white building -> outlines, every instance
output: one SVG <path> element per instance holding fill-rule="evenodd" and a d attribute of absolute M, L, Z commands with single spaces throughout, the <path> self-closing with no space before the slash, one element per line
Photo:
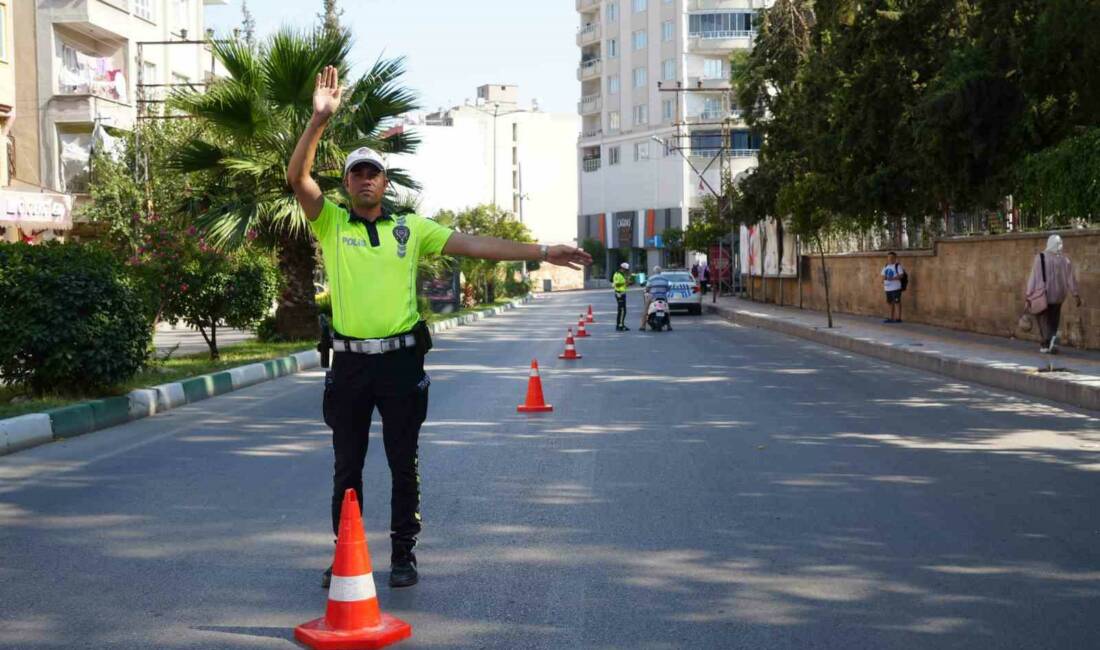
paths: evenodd
<path fill-rule="evenodd" d="M 88 192 L 88 158 L 96 125 L 128 130 L 133 128 L 138 112 L 138 79 L 151 87 L 142 89 L 151 100 L 165 96 L 163 84 L 204 83 L 212 66 L 212 55 L 205 45 L 180 43 L 205 39 L 204 6 L 227 4 L 227 0 L 38 0 L 35 21 L 37 84 L 37 112 L 40 117 L 37 155 L 40 167 L 40 184 L 52 189 L 78 195 Z"/>
<path fill-rule="evenodd" d="M 574 244 L 576 234 L 575 217 L 578 198 L 577 163 L 575 144 L 581 121 L 578 115 L 550 113 L 519 105 L 517 86 L 495 84 L 478 87 L 476 102 L 406 120 L 402 126 L 422 140 L 414 155 L 393 155 L 388 162 L 393 167 L 403 169 L 423 187 L 417 198 L 420 213 L 429 217 L 444 209 L 457 211 L 483 204 L 494 204 L 515 214 L 527 226 L 538 241 L 550 244 Z M 581 273 L 546 266 L 534 275 L 539 289 L 543 278 L 552 278 L 554 289 L 579 287 L 584 282 Z"/>
<path fill-rule="evenodd" d="M 731 98 L 730 57 L 733 52 L 751 48 L 758 12 L 772 4 L 772 0 L 575 0 L 581 23 L 576 39 L 582 55 L 577 77 L 581 84 L 582 133 L 578 145 L 580 188 L 578 239 L 599 239 L 612 251 L 629 247 L 631 266 L 648 268 L 667 261 L 659 245 L 660 234 L 669 227 L 684 228 L 711 188 L 720 191 L 720 163 L 714 158 L 723 148 L 723 125 L 729 134 L 725 147 L 733 176 L 756 165 L 757 138 L 750 134 Z M 702 180 L 691 167 L 704 171 Z"/>

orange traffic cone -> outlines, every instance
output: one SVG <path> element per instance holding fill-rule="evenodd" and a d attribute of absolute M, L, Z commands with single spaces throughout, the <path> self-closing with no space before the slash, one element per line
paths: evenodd
<path fill-rule="evenodd" d="M 369 554 L 355 491 L 348 488 L 343 501 L 331 583 L 325 616 L 295 628 L 295 639 L 315 650 L 372 650 L 384 647 L 411 636 L 412 628 L 408 623 L 389 615 L 381 613 L 376 594 Z"/>
<path fill-rule="evenodd" d="M 569 328 L 565 344 L 565 350 L 563 354 L 559 356 L 559 359 L 575 360 L 583 358 L 576 351 L 572 328 Z"/>
<path fill-rule="evenodd" d="M 578 338 L 585 338 L 589 336 L 586 330 L 585 325 L 585 319 L 583 315 L 582 315 L 578 323 L 578 330 L 576 336 Z"/>
<path fill-rule="evenodd" d="M 532 362 L 525 404 L 518 406 L 517 411 L 522 413 L 543 412 L 549 412 L 553 410 L 552 406 L 545 403 L 537 359 Z"/>
<path fill-rule="evenodd" d="M 594 323 L 594 316 L 593 312 L 592 307 L 590 304 L 588 307 L 588 311 L 586 319 L 587 323 Z"/>

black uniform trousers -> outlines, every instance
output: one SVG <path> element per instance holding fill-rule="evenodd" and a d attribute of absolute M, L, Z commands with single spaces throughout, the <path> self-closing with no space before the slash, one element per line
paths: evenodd
<path fill-rule="evenodd" d="M 617 328 L 626 328 L 626 301 L 627 297 L 625 293 L 616 293 L 617 309 L 617 317 L 616 324 Z"/>
<path fill-rule="evenodd" d="M 391 506 L 391 540 L 395 559 L 412 550 L 421 530 L 418 460 L 418 435 L 427 413 L 429 381 L 424 371 L 424 358 L 413 348 L 375 355 L 339 352 L 340 342 L 337 338 L 332 368 L 326 376 L 323 405 L 324 421 L 332 429 L 335 461 L 332 503 L 332 522 L 334 534 L 338 533 L 341 507 L 345 490 L 355 488 L 361 508 L 363 503 L 363 468 L 367 451 L 372 414 L 376 406 L 382 419 L 382 437 L 392 481 Z"/>

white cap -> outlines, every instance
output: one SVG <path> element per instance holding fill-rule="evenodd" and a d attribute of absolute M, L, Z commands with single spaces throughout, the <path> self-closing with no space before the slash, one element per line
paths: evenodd
<path fill-rule="evenodd" d="M 624 262 L 620 264 L 620 268 L 625 269 L 623 270 L 629 269 L 629 264 L 625 262 Z"/>
<path fill-rule="evenodd" d="M 345 175 L 356 165 L 362 163 L 369 163 L 376 167 L 379 171 L 386 172 L 386 165 L 382 155 L 374 150 L 367 147 L 362 147 L 351 152 L 348 156 L 345 163 L 344 170 Z"/>

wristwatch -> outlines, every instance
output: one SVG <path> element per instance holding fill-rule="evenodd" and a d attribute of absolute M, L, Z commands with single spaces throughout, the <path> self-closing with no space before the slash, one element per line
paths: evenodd
<path fill-rule="evenodd" d="M 543 244 L 539 244 L 540 259 L 545 262 L 548 258 L 550 246 Z"/>

